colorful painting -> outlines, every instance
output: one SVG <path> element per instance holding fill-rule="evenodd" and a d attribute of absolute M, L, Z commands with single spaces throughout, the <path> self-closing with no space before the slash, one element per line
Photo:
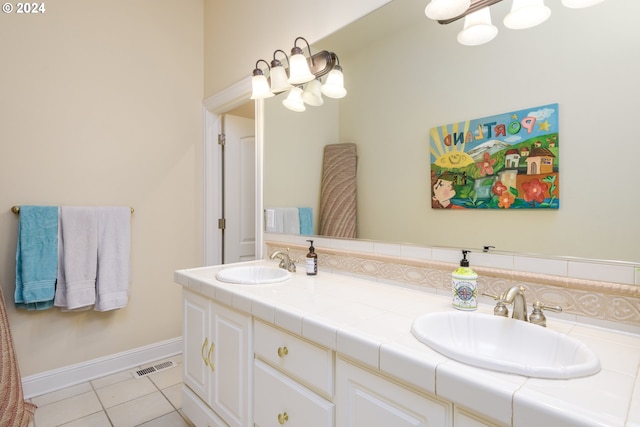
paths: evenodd
<path fill-rule="evenodd" d="M 437 127 L 430 129 L 431 186 L 432 209 L 461 209 L 465 208 L 488 209 L 559 209 L 559 157 L 558 104 L 551 104 Z"/>

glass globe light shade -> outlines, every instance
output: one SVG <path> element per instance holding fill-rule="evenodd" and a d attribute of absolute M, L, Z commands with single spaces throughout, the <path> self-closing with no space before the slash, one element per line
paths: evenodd
<path fill-rule="evenodd" d="M 289 83 L 293 85 L 306 83 L 316 78 L 311 72 L 308 65 L 307 60 L 302 53 L 301 49 L 297 47 L 293 47 L 291 51 L 292 55 L 289 60 L 290 70 Z"/>
<path fill-rule="evenodd" d="M 489 7 L 485 7 L 465 17 L 464 26 L 463 30 L 458 34 L 457 39 L 459 43 L 470 46 L 474 46 L 486 43 L 494 39 L 498 33 L 498 29 L 496 26 L 492 25 Z"/>
<path fill-rule="evenodd" d="M 288 81 L 288 77 L 286 71 L 281 64 L 271 68 L 270 76 L 271 86 L 271 92 L 275 94 L 283 92 L 288 90 L 293 87 Z"/>
<path fill-rule="evenodd" d="M 435 20 L 446 20 L 460 15 L 468 9 L 471 3 L 471 0 L 433 0 L 425 7 L 425 15 L 429 18 Z"/>
<path fill-rule="evenodd" d="M 322 85 L 321 91 L 325 96 L 336 99 L 343 98 L 348 93 L 344 87 L 344 77 L 342 72 L 342 68 L 337 64 L 328 74 L 324 85 Z"/>
<path fill-rule="evenodd" d="M 260 99 L 268 98 L 274 96 L 274 95 L 271 91 L 267 78 L 263 75 L 262 70 L 256 69 L 253 74 L 252 81 L 252 94 L 250 98 L 255 100 Z"/>
<path fill-rule="evenodd" d="M 510 13 L 504 18 L 503 22 L 505 26 L 511 29 L 526 29 L 540 24 L 548 19 L 551 13 L 550 9 L 544 5 L 544 0 L 513 0 L 512 7 Z"/>
<path fill-rule="evenodd" d="M 293 87 L 290 91 L 286 99 L 285 98 L 282 102 L 285 107 L 293 111 L 302 112 L 306 110 L 306 108 L 302 99 L 302 90 L 298 87 Z"/>
<path fill-rule="evenodd" d="M 319 79 L 315 79 L 308 83 L 301 96 L 304 103 L 313 106 L 319 106 L 323 105 L 324 101 L 322 97 L 321 90 L 321 83 Z"/>

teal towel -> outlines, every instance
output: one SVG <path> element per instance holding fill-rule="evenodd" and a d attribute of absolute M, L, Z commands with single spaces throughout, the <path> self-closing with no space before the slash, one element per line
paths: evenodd
<path fill-rule="evenodd" d="M 299 212 L 300 224 L 300 235 L 313 235 L 313 227 L 312 208 L 308 207 L 301 207 L 303 208 L 298 208 Z"/>
<path fill-rule="evenodd" d="M 44 206 L 21 206 L 16 256 L 16 278 L 15 303 L 17 307 L 32 310 L 42 310 L 53 306 L 57 274 L 58 254 L 58 207 Z"/>

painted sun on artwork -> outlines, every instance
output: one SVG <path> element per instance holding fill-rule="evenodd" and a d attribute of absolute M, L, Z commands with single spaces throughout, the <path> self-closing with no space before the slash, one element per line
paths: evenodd
<path fill-rule="evenodd" d="M 432 209 L 461 209 L 465 208 L 486 209 L 559 209 L 559 155 L 558 104 L 551 104 L 438 127 L 430 129 L 431 181 L 431 191 Z"/>

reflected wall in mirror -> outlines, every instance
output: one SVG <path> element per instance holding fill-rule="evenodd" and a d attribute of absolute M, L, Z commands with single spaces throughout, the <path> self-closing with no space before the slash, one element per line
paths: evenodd
<path fill-rule="evenodd" d="M 551 18 L 539 27 L 517 31 L 504 28 L 501 23 L 511 2 L 502 2 L 490 8 L 501 33 L 489 44 L 470 48 L 457 43 L 456 35 L 462 28 L 462 21 L 444 26 L 424 18 L 424 0 L 396 0 L 314 45 L 312 49 L 330 49 L 338 54 L 345 76 L 346 97 L 298 114 L 278 107 L 278 99 L 265 101 L 264 206 L 313 206 L 317 216 L 323 145 L 349 141 L 358 145 L 358 238 L 433 246 L 480 248 L 485 245 L 495 246 L 497 250 L 636 262 L 640 260 L 640 222 L 636 220 L 639 208 L 636 130 L 637 100 L 640 94 L 640 28 L 633 21 L 640 13 L 640 2 L 605 2 L 587 9 L 569 9 L 554 3 Z M 560 113 L 563 201 L 558 211 L 433 210 L 430 203 L 429 128 L 449 123 L 549 103 L 559 103 Z"/>

